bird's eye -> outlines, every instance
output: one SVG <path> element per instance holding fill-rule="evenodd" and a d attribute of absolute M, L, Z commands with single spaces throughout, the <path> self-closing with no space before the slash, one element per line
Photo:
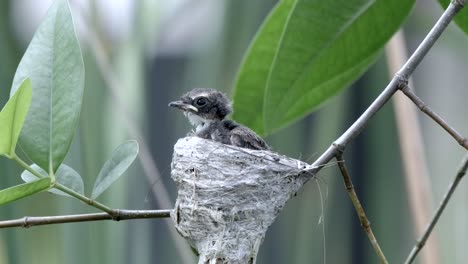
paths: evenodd
<path fill-rule="evenodd" d="M 206 98 L 202 97 L 197 100 L 196 101 L 196 105 L 202 107 L 200 106 L 204 106 L 207 102 Z"/>

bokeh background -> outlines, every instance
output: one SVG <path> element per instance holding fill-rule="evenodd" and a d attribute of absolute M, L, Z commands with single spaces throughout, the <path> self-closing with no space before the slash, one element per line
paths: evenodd
<path fill-rule="evenodd" d="M 173 204 L 176 196 L 175 184 L 170 180 L 170 166 L 173 144 L 191 129 L 180 112 L 168 108 L 167 103 L 194 87 L 213 87 L 230 94 L 238 67 L 251 39 L 276 1 L 220 0 L 70 0 L 86 66 L 86 88 L 80 126 L 66 162 L 81 174 L 89 192 L 100 168 L 115 147 L 127 139 L 136 139 L 148 146 L 148 153 L 157 167 L 160 177 L 146 173 L 138 159 L 128 172 L 99 199 L 115 208 L 140 209 L 165 209 L 155 194 L 165 187 Z M 332 163 L 291 200 L 268 232 L 260 250 L 257 263 L 376 263 L 377 259 L 360 225 L 343 186 L 336 164 Z M 27 229 L 17 228 L 0 230 L 0 263 L 184 263 L 165 219 L 83 223 L 44 226 Z M 399 145 L 392 105 L 388 104 L 378 113 L 365 130 L 350 146 L 345 155 L 358 194 L 365 208 L 377 238 L 391 263 L 398 263 L 404 260 L 416 240 L 403 174 Z M 357 118 L 389 81 L 386 62 L 383 56 L 363 77 L 306 118 L 268 137 L 268 141 L 276 151 L 311 163 Z M 466 118 L 468 91 L 468 39 L 457 26 L 451 25 L 414 74 L 416 92 L 436 111 L 463 134 L 468 135 Z M 6 103 L 16 67 L 42 17 L 50 4 L 50 0 L 0 0 L 0 106 Z M 465 151 L 437 125 L 421 114 L 425 155 L 429 164 L 431 204 L 434 209 L 453 178 L 458 164 Z M 463 180 L 435 230 L 440 253 L 440 263 L 466 263 L 468 238 L 468 183 Z M 32 216 L 95 212 L 74 199 L 41 193 L 0 208 L 0 220 Z M 413 51 L 443 11 L 436 1 L 419 1 L 404 26 L 409 51 Z M 0 185 L 1 189 L 20 183 L 20 167 L 8 160 L 0 158 Z"/>

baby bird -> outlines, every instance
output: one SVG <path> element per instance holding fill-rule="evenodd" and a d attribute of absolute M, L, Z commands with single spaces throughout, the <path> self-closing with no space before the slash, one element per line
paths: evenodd
<path fill-rule="evenodd" d="M 224 118 L 232 112 L 231 104 L 227 97 L 222 93 L 214 89 L 196 88 L 182 96 L 180 100 L 169 103 L 169 106 L 178 108 L 183 111 L 184 115 L 188 118 L 190 123 L 196 127 L 195 132 L 195 136 L 220 142 L 224 144 L 257 150 L 269 150 L 270 148 L 262 138 L 253 131 L 247 127 L 230 120 Z"/>

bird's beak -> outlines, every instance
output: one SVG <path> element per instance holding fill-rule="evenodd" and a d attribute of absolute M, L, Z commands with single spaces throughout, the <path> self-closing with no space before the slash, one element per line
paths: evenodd
<path fill-rule="evenodd" d="M 189 111 L 198 112 L 198 109 L 195 107 L 189 104 L 187 104 L 181 101 L 176 101 L 169 103 L 168 107 L 169 106 L 172 107 L 175 107 L 180 109 L 184 111 Z"/>

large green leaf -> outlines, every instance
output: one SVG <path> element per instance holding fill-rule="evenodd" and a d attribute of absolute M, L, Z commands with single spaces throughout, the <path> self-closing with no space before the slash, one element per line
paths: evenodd
<path fill-rule="evenodd" d="M 289 11 L 293 5 L 293 1 L 285 0 L 279 2 L 267 18 L 257 34 L 245 56 L 243 64 L 238 74 L 237 81 L 234 92 L 234 111 L 233 118 L 247 125 L 260 134 L 265 134 L 263 123 L 263 100 L 269 73 L 274 58 L 275 52 L 278 48 L 282 32 L 281 29 L 287 21 Z"/>
<path fill-rule="evenodd" d="M 43 21 L 39 27 L 25 53 L 19 65 L 14 78 L 11 95 L 15 94 L 16 88 L 25 77 L 30 77 L 33 87 L 33 92 L 30 110 L 26 118 L 19 142 L 22 148 L 31 160 L 45 170 L 55 172 L 65 157 L 68 151 L 78 124 L 81 108 L 84 83 L 84 67 L 80 49 L 74 30 L 70 9 L 66 0 L 57 0 L 50 8 Z"/>
<path fill-rule="evenodd" d="M 313 109 L 357 78 L 376 60 L 378 53 L 408 15 L 415 0 L 339 0 L 331 1 L 309 0 L 282 0 L 275 8 L 263 24 L 252 44 L 240 69 L 234 91 L 234 119 L 249 126 L 261 134 L 267 134 L 292 122 L 312 111 Z"/>
<path fill-rule="evenodd" d="M 8 188 L 0 191 L 0 205 L 3 205 L 33 194 L 47 189 L 50 187 L 50 178 L 43 178 L 32 182 L 26 183 Z"/>
<path fill-rule="evenodd" d="M 468 8 L 464 7 L 456 16 L 454 20 L 455 20 L 456 24 L 463 30 L 465 34 L 468 34 Z M 438 0 L 438 1 L 443 8 L 446 9 L 448 6 L 450 2 L 450 0 Z"/>
<path fill-rule="evenodd" d="M 25 79 L 15 93 L 6 104 L 0 113 L 0 155 L 5 155 L 10 156 L 14 154 L 17 142 L 26 116 L 28 112 L 31 101 L 32 92 L 31 87 L 31 83 L 29 79 Z"/>
<path fill-rule="evenodd" d="M 73 169 L 65 164 L 61 164 L 55 173 L 56 181 L 62 185 L 80 194 L 84 195 L 84 184 L 82 179 L 80 175 Z M 21 178 L 26 182 L 31 182 L 37 180 L 37 177 L 28 171 L 26 170 L 21 174 Z M 35 164 L 30 167 L 45 177 L 49 177 L 48 176 L 47 172 Z M 60 195 L 69 196 L 69 195 L 59 190 L 53 188 L 48 190 L 49 192 Z"/>
<path fill-rule="evenodd" d="M 91 198 L 95 199 L 101 194 L 125 172 L 135 159 L 138 153 L 139 149 L 138 143 L 133 140 L 124 143 L 119 146 L 114 150 L 110 159 L 106 161 L 101 170 L 95 182 L 92 193 Z"/>

